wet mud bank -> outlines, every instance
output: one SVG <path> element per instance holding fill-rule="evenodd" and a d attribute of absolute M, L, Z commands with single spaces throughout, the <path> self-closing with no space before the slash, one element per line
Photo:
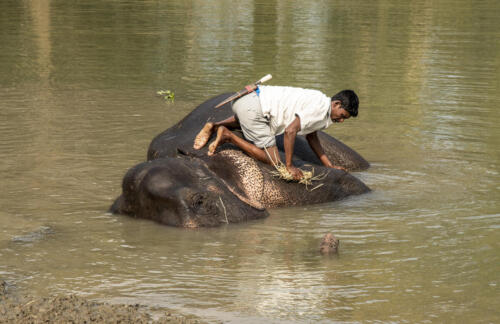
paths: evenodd
<path fill-rule="evenodd" d="M 206 323 L 208 322 L 190 315 L 185 315 L 163 310 L 154 310 L 148 307 L 142 305 L 112 304 L 93 301 L 84 297 L 73 295 L 63 295 L 44 297 L 38 297 L 26 295 L 20 296 L 11 293 L 7 283 L 0 279 L 0 323 L 153 323 L 157 324 L 168 323 L 181 323 L 185 324 Z"/>

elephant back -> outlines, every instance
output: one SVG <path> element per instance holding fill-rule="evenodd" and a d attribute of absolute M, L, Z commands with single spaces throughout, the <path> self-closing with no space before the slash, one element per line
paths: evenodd
<path fill-rule="evenodd" d="M 215 106 L 234 93 L 225 93 L 212 98 L 204 102 L 197 107 L 189 114 L 176 124 L 158 135 L 153 139 L 148 148 L 147 159 L 152 160 L 165 157 L 175 157 L 178 151 L 188 151 L 192 150 L 194 138 L 207 121 L 217 121 L 225 119 L 232 115 L 231 103 L 226 104 L 216 110 Z M 206 147 L 202 150 L 206 151 Z"/>

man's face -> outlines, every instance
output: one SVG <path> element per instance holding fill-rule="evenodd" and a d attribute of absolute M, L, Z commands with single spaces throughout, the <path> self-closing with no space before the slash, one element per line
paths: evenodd
<path fill-rule="evenodd" d="M 331 120 L 334 122 L 338 122 L 340 123 L 347 119 L 351 117 L 350 113 L 343 108 L 341 106 L 341 102 L 337 100 L 333 101 L 332 100 L 331 113 Z"/>

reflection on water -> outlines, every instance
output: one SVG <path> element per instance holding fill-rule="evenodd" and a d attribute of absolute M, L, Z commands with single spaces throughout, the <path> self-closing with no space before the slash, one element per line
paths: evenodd
<path fill-rule="evenodd" d="M 174 308 L 211 318 L 237 322 L 284 321 L 437 321 L 492 322 L 498 319 L 499 249 L 500 143 L 499 85 L 500 47 L 500 8 L 494 0 L 474 4 L 467 1 L 343 1 L 333 4 L 329 1 L 209 1 L 86 1 L 81 3 L 53 0 L 27 1 L 6 0 L 0 3 L 0 178 L 0 277 L 33 294 L 75 293 L 110 301 L 127 301 Z M 355 88 L 361 97 L 360 117 L 328 130 L 372 161 L 372 169 L 356 174 L 375 191 L 369 194 L 329 204 L 271 211 L 269 219 L 215 229 L 186 231 L 104 212 L 120 191 L 121 178 L 127 169 L 144 159 L 150 139 L 188 113 L 198 103 L 212 95 L 237 88 L 268 73 L 274 74 L 273 83 L 316 88 L 331 93 L 343 88 Z M 317 253 L 320 238 L 331 230 L 341 239 L 340 255 L 324 258 Z M 167 104 L 153 95 L 159 88 L 176 91 L 176 104 Z"/>

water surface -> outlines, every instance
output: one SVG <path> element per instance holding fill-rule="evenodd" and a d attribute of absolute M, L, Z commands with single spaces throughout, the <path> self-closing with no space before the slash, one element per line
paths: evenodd
<path fill-rule="evenodd" d="M 40 296 L 57 293 L 74 293 L 112 302 L 129 302 L 170 308 L 228 322 L 495 322 L 499 320 L 500 149 L 500 19 L 500 5 L 495 1 L 250 1 L 89 1 L 75 3 L 59 0 L 19 1 L 3 0 L 0 7 L 0 276 L 21 290 Z M 120 191 L 121 179 L 127 169 L 145 159 L 148 144 L 156 134 L 173 125 L 202 101 L 221 92 L 236 90 L 268 73 L 274 76 L 271 84 L 315 88 L 330 94 L 347 87 L 357 90 L 361 101 L 359 117 L 331 127 L 328 132 L 357 150 L 373 165 L 368 171 L 355 173 L 373 189 L 373 193 L 323 205 L 274 210 L 263 220 L 213 229 L 183 230 L 105 212 Z M 326 258 L 317 253 L 320 238 L 330 230 L 341 239 L 340 255 Z M 175 91 L 176 103 L 168 104 L 154 94 L 160 88 Z"/>

